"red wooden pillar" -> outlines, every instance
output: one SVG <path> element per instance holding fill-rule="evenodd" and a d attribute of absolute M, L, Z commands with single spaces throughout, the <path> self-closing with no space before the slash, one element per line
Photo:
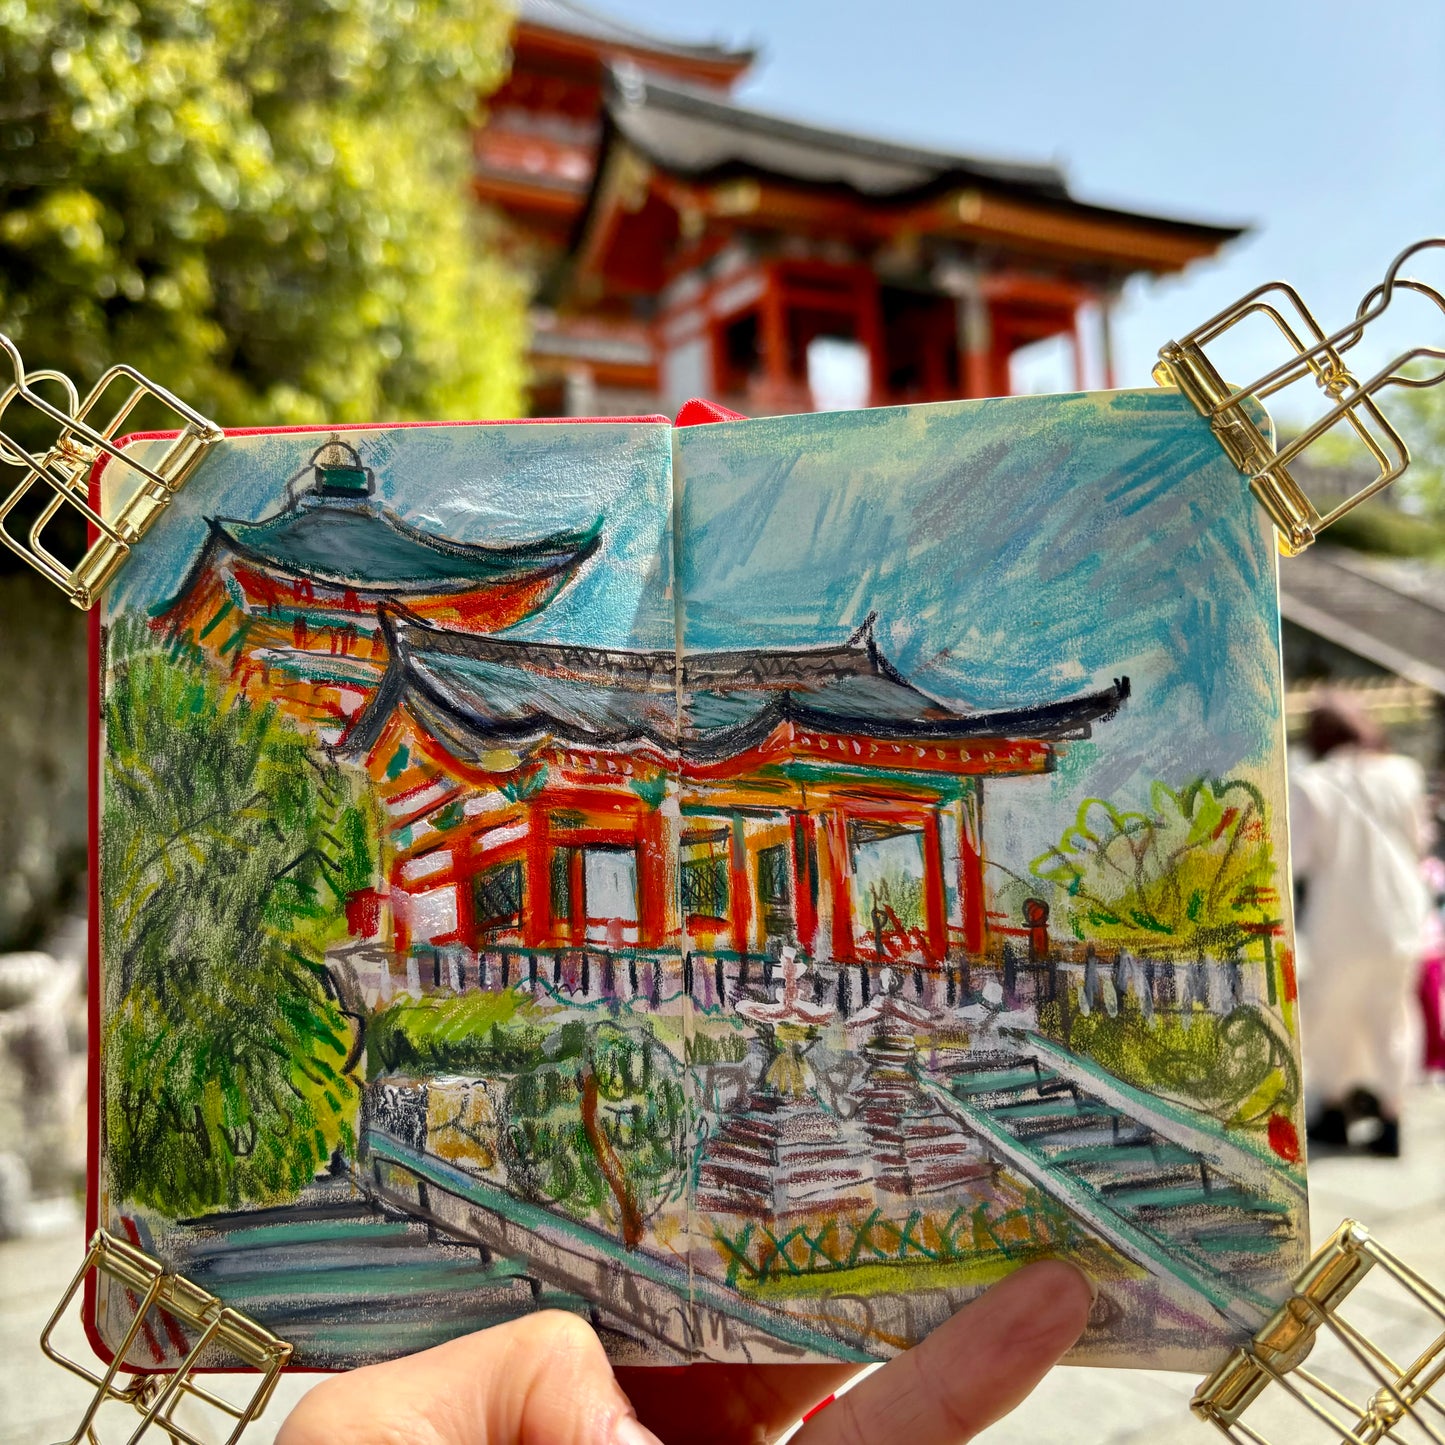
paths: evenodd
<path fill-rule="evenodd" d="M 765 289 L 761 306 L 761 327 L 762 357 L 767 399 L 771 401 L 780 400 L 788 394 L 790 378 L 784 288 L 777 267 L 769 266 L 765 273 Z"/>
<path fill-rule="evenodd" d="M 1111 319 L 1112 299 L 1108 293 L 1100 296 L 1098 303 L 1100 348 L 1103 371 L 1103 388 L 1111 391 L 1116 385 L 1115 361 L 1114 357 Z"/>
<path fill-rule="evenodd" d="M 666 821 L 659 809 L 646 809 L 639 820 L 637 832 L 639 943 L 643 948 L 659 948 L 666 942 L 673 912 L 669 895 L 668 843 Z"/>
<path fill-rule="evenodd" d="M 528 808 L 528 829 L 524 857 L 524 885 L 522 911 L 523 944 L 527 947 L 544 947 L 551 941 L 552 922 L 551 911 L 551 843 L 549 815 L 545 807 L 534 801 Z"/>
<path fill-rule="evenodd" d="M 925 816 L 922 840 L 924 875 L 923 884 L 924 920 L 929 962 L 940 963 L 946 958 L 948 945 L 947 934 L 947 911 L 940 816 L 936 808 L 930 808 Z"/>
<path fill-rule="evenodd" d="M 571 939 L 579 943 L 585 941 L 586 933 L 585 865 L 584 850 L 578 845 L 567 849 L 568 879 L 568 898 L 571 912 L 568 922 Z"/>
<path fill-rule="evenodd" d="M 846 815 L 836 807 L 826 814 L 826 820 L 829 890 L 832 904 L 831 949 L 833 959 L 841 961 L 855 961 L 856 947 L 854 937 L 850 855 Z"/>
<path fill-rule="evenodd" d="M 794 899 L 798 939 L 804 951 L 811 956 L 816 956 L 818 941 L 818 868 L 816 819 L 809 813 L 794 813 L 791 821 Z"/>
<path fill-rule="evenodd" d="M 982 837 L 982 814 L 983 792 L 981 779 L 975 779 L 973 797 L 964 799 L 962 825 L 960 832 L 960 896 L 962 908 L 964 948 L 969 957 L 977 958 L 983 954 L 986 942 L 986 913 L 983 874 Z"/>
<path fill-rule="evenodd" d="M 983 398 L 994 394 L 993 342 L 989 303 L 975 291 L 968 291 L 959 301 L 963 394 L 965 398 Z"/>
<path fill-rule="evenodd" d="M 752 901 L 743 816 L 734 813 L 731 822 L 729 864 L 729 912 L 732 947 L 738 954 L 749 952 L 751 932 Z"/>

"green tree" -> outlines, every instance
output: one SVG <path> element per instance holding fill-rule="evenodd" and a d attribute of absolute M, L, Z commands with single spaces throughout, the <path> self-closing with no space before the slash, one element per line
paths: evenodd
<path fill-rule="evenodd" d="M 503 1157 L 510 1185 L 524 1197 L 557 1206 L 579 1218 L 598 1217 L 632 1249 L 640 1243 L 647 1219 L 665 1203 L 681 1198 L 686 1187 L 690 1123 L 680 1065 L 645 1026 L 626 1027 L 611 1022 L 589 1025 L 576 1021 L 565 1024 L 546 1041 L 544 1061 L 516 1078 L 507 1092 Z"/>
<path fill-rule="evenodd" d="M 259 0 L 29 0 L 0 6 L 0 327 L 17 341 L 28 362 L 89 378 L 117 359 L 138 366 L 225 424 L 280 423 L 513 414 L 519 395 L 523 295 L 518 279 L 478 241 L 483 219 L 468 193 L 468 126 L 480 101 L 504 76 L 509 15 L 502 0 L 293 0 L 283 6 Z"/>
<path fill-rule="evenodd" d="M 1248 944 L 1256 927 L 1272 922 L 1277 910 L 1266 804 L 1258 789 L 1244 780 L 1198 780 L 1178 790 L 1154 783 L 1147 810 L 1129 813 L 1102 799 L 1087 799 L 1059 842 L 1031 864 L 1032 873 L 1063 891 L 1072 928 L 1080 939 L 1118 944 L 1140 952 L 1232 954 Z"/>
<path fill-rule="evenodd" d="M 105 1102 L 110 1181 L 119 1195 L 179 1215 L 289 1199 L 340 1149 L 352 1151 L 358 1091 L 358 1033 L 325 985 L 324 950 L 344 935 L 346 894 L 375 880 L 375 821 L 359 789 L 272 706 L 243 701 L 184 644 L 159 645 L 135 628 L 108 638 L 107 744 L 101 865 L 102 928 L 106 969 Z"/>

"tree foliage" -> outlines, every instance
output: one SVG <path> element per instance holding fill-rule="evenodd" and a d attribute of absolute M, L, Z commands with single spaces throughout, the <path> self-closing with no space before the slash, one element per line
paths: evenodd
<path fill-rule="evenodd" d="M 468 193 L 468 120 L 504 73 L 508 16 L 501 0 L 294 0 L 282 6 L 258 0 L 10 0 L 0 4 L 0 328 L 15 337 L 28 361 L 90 378 L 117 359 L 136 365 L 227 425 L 510 414 L 517 406 L 523 300 L 518 281 L 477 243 L 481 218 Z"/>
<path fill-rule="evenodd" d="M 317 756 L 309 740 L 274 708 L 241 700 L 184 644 L 159 645 L 135 627 L 107 639 L 111 680 L 105 710 L 107 745 L 101 866 L 102 916 L 107 998 L 105 1119 L 111 1183 L 119 1195 L 176 1215 L 287 1200 L 312 1179 L 338 1149 L 352 1151 L 358 1090 L 355 1031 L 324 983 L 323 952 L 345 933 L 346 895 L 375 881 L 376 824 L 349 777 Z"/>
<path fill-rule="evenodd" d="M 579 1218 L 596 1218 L 618 1233 L 629 1250 L 640 1243 L 646 1220 L 665 1203 L 682 1197 L 687 1181 L 690 1123 L 680 1065 L 644 1025 L 566 1023 L 546 1040 L 543 1060 L 514 1080 L 507 1093 L 503 1156 L 509 1183 L 522 1196 L 557 1207 Z"/>
<path fill-rule="evenodd" d="M 1102 799 L 1087 799 L 1058 843 L 1031 864 L 1034 875 L 1062 889 L 1073 930 L 1080 939 L 1121 945 L 1142 953 L 1230 955 L 1245 946 L 1255 927 L 1270 923 L 1278 909 L 1265 801 L 1257 788 L 1244 780 L 1198 780 L 1178 790 L 1154 783 L 1146 811 L 1128 812 Z"/>

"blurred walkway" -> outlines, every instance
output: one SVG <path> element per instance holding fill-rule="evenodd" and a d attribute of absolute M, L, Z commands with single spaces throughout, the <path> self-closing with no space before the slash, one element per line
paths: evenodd
<path fill-rule="evenodd" d="M 1397 1162 L 1351 1156 L 1320 1159 L 1311 1172 L 1311 1201 L 1316 1244 L 1345 1217 L 1358 1218 L 1392 1249 L 1436 1284 L 1445 1283 L 1445 1091 L 1418 1088 L 1410 1095 L 1405 1118 L 1405 1158 Z M 0 1436 L 10 1445 L 49 1445 L 68 1436 L 88 1394 L 84 1386 L 42 1358 L 36 1342 L 44 1321 L 83 1254 L 83 1232 L 79 1219 L 58 1217 L 43 1235 L 0 1245 Z M 1188 1416 L 1188 1400 L 1198 1380 L 1194 1375 L 1118 1370 L 1066 1369 L 1056 1371 L 1017 1413 L 980 1437 L 985 1445 L 1159 1445 L 1163 1442 L 1223 1439 Z M 245 1445 L 270 1445 L 281 1418 L 311 1382 L 305 1376 L 284 1381 L 264 1421 L 247 1433 Z M 1360 1320 L 1387 1340 L 1391 1330 L 1411 1324 L 1403 1307 L 1399 1315 Z M 89 1352 L 73 1320 L 62 1334 L 61 1348 L 84 1359 Z M 120 1412 L 110 1433 L 114 1436 L 129 1412 Z"/>

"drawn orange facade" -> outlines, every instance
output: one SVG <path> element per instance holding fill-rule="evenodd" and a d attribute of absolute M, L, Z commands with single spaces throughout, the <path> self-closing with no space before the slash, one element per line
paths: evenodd
<path fill-rule="evenodd" d="M 839 645 L 688 654 L 679 673 L 671 650 L 614 650 L 476 636 L 387 613 L 382 614 L 390 664 L 384 681 L 348 736 L 347 749 L 371 770 L 386 816 L 392 942 L 400 953 L 417 946 L 699 953 L 762 958 L 790 946 L 820 961 L 942 960 L 983 954 L 986 944 L 982 835 L 983 781 L 1047 772 L 1064 744 L 1113 714 L 1127 696 L 1129 683 L 1043 707 L 981 713 L 956 711 L 912 686 L 881 654 L 870 622 Z"/>
<path fill-rule="evenodd" d="M 352 447 L 333 436 L 287 485 L 288 505 L 260 522 L 212 517 L 206 543 L 172 601 L 159 610 L 156 627 L 196 644 L 235 678 L 244 693 L 278 701 L 291 715 L 316 727 L 323 741 L 336 742 L 370 699 L 387 666 L 387 649 L 377 616 L 383 606 L 403 606 L 412 616 L 475 633 L 503 629 L 547 605 L 597 547 L 597 531 L 559 533 L 514 546 L 471 545 L 428 533 L 406 522 L 375 499 L 376 478 Z"/>

